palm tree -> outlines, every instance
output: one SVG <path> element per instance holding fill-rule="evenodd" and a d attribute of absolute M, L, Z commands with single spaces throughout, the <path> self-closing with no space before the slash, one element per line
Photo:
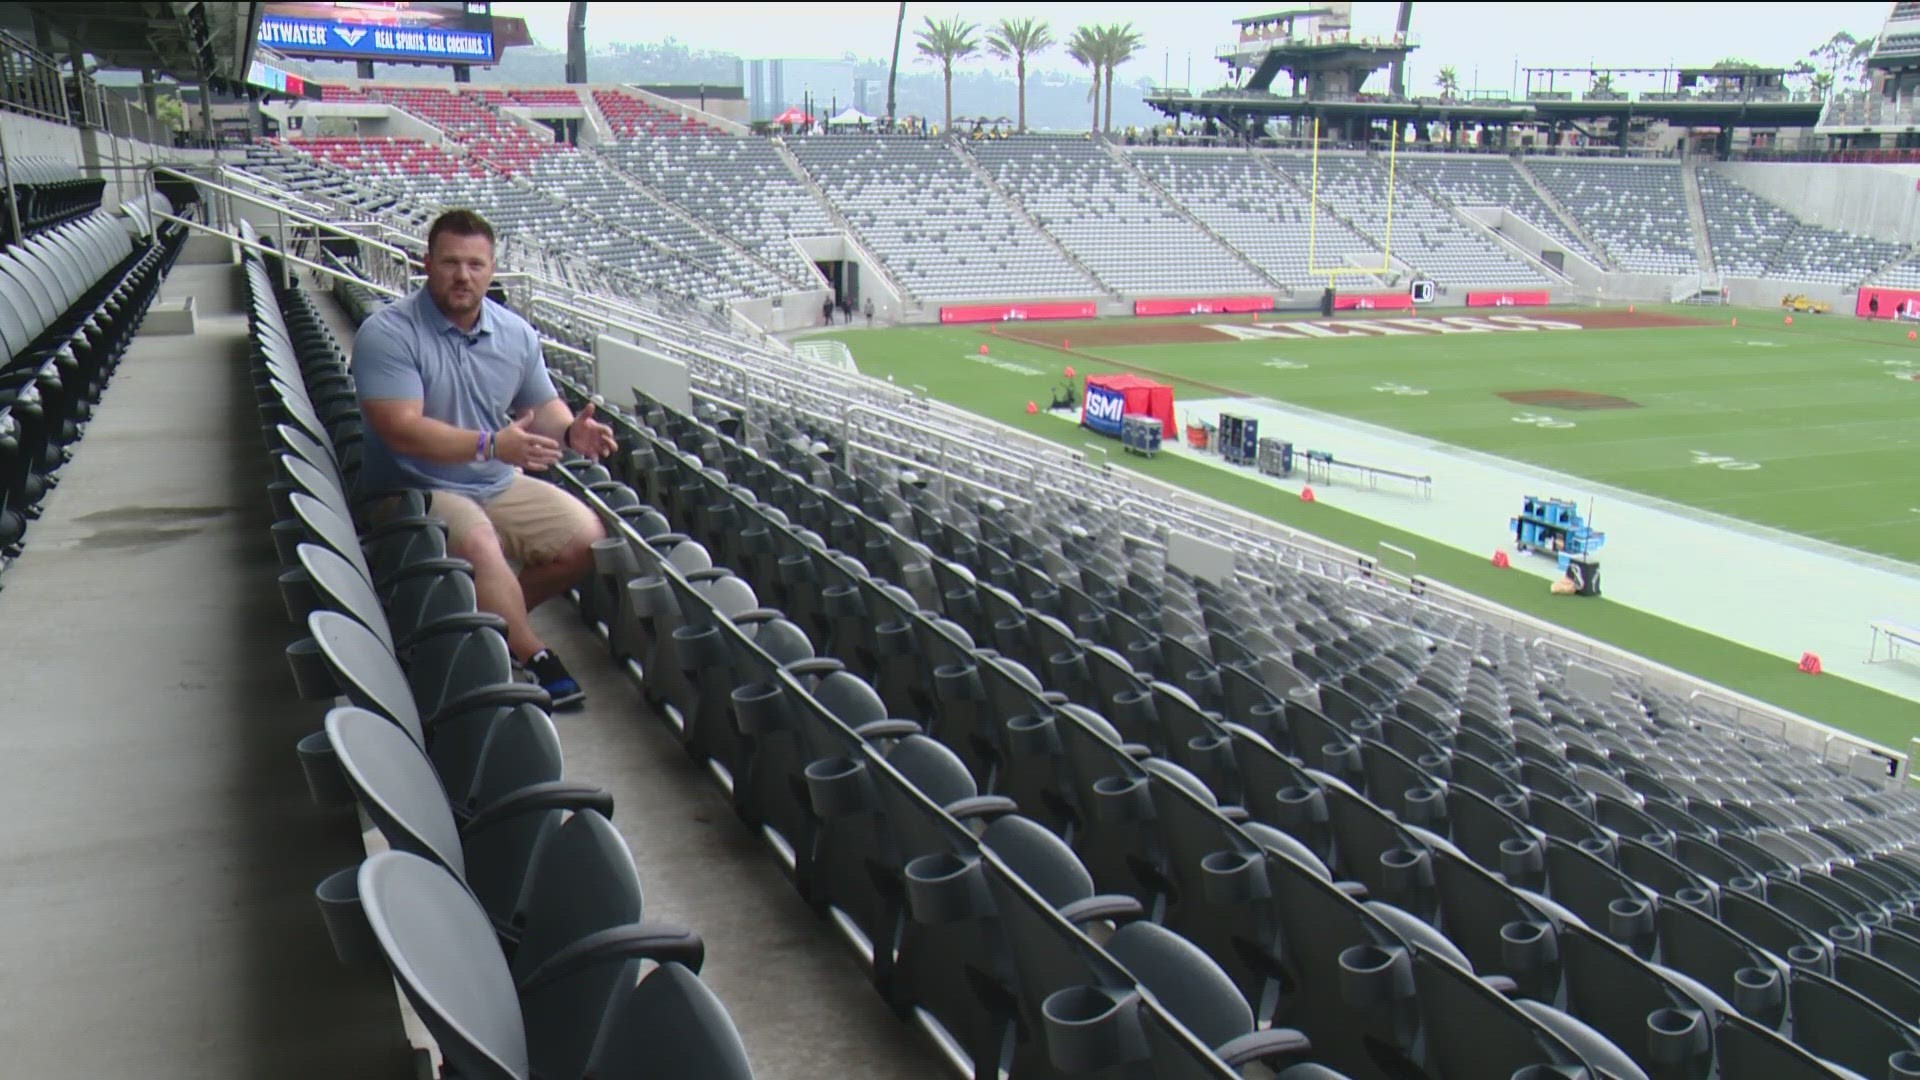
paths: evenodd
<path fill-rule="evenodd" d="M 1442 99 L 1451 100 L 1457 95 L 1459 88 L 1459 81 L 1457 71 L 1452 65 L 1441 67 L 1436 78 L 1436 86 L 1440 90 Z"/>
<path fill-rule="evenodd" d="M 1143 37 L 1129 22 L 1109 25 L 1100 29 L 1101 56 L 1105 70 L 1105 99 L 1106 127 L 1110 132 L 1113 127 L 1113 91 L 1116 68 L 1132 59 L 1142 48 Z"/>
<path fill-rule="evenodd" d="M 906 11 L 906 3 L 902 0 L 898 7 L 896 26 L 896 34 L 889 76 L 886 107 L 886 121 L 890 124 L 896 123 L 896 88 L 900 49 Z"/>
<path fill-rule="evenodd" d="M 945 83 L 945 131 L 951 133 L 953 123 L 952 90 L 953 66 L 957 62 L 975 54 L 979 45 L 972 37 L 978 26 L 955 16 L 938 22 L 929 16 L 923 18 L 924 26 L 916 32 L 918 51 L 922 60 L 937 63 L 941 66 Z"/>
<path fill-rule="evenodd" d="M 1100 91 L 1103 49 L 1098 28 L 1084 25 L 1077 28 L 1067 44 L 1068 55 L 1083 66 L 1089 67 L 1092 72 L 1092 88 L 1088 96 L 1093 103 L 1093 115 L 1092 132 L 1097 133 L 1100 129 Z"/>
<path fill-rule="evenodd" d="M 1015 61 L 1018 95 L 1018 132 L 1027 132 L 1025 87 L 1028 57 L 1044 51 L 1056 44 L 1047 22 L 1030 17 L 1014 19 L 1003 19 L 989 32 L 986 42 L 987 51 L 999 59 Z"/>

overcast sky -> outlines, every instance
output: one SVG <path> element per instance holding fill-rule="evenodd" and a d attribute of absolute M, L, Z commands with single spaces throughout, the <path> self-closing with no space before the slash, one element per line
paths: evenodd
<path fill-rule="evenodd" d="M 1668 3 L 1426 3 L 1414 4 L 1412 27 L 1422 46 L 1410 57 L 1410 85 L 1427 89 L 1441 65 L 1454 65 L 1463 88 L 1489 90 L 1509 89 L 1517 66 L 1708 66 L 1728 56 L 1766 64 L 1789 65 L 1840 29 L 1862 37 L 1877 33 L 1889 10 L 1888 3 L 1746 4 Z M 680 4 L 592 3 L 587 10 L 590 43 L 657 42 L 670 36 L 692 47 L 735 52 L 747 58 L 836 58 L 847 52 L 883 59 L 891 52 L 896 3 L 776 3 Z M 1215 47 L 1233 40 L 1232 19 L 1293 6 L 1269 3 L 1048 3 L 908 4 L 903 68 L 912 56 L 911 30 L 924 18 L 959 14 L 979 24 L 1009 16 L 1032 15 L 1048 20 L 1062 39 L 1079 23 L 1131 20 L 1144 34 L 1147 47 L 1122 76 L 1184 84 L 1190 59 L 1196 86 L 1216 86 L 1225 67 L 1212 58 Z M 525 17 L 536 40 L 564 49 L 566 3 L 496 2 L 496 12 Z M 1356 32 L 1391 31 L 1398 4 L 1355 3 Z M 1037 67 L 1071 70 L 1076 67 L 1057 49 L 1035 62 Z"/>

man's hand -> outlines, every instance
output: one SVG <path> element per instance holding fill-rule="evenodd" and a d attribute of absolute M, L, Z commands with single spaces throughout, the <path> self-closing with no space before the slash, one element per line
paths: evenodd
<path fill-rule="evenodd" d="M 494 455 L 496 459 L 532 472 L 542 471 L 559 461 L 562 455 L 558 441 L 534 432 L 530 426 L 535 418 L 535 413 L 530 411 L 509 425 L 495 433 Z"/>
<path fill-rule="evenodd" d="M 615 453 L 618 448 L 618 442 L 610 426 L 594 419 L 595 405 L 590 401 L 568 428 L 566 434 L 568 445 L 577 453 L 596 461 Z"/>

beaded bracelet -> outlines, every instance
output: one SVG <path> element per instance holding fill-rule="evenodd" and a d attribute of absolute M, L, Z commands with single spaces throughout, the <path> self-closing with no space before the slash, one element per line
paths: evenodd
<path fill-rule="evenodd" d="M 482 430 L 478 435 L 475 454 L 475 461 L 484 460 L 489 456 L 489 445 L 491 433 Z"/>

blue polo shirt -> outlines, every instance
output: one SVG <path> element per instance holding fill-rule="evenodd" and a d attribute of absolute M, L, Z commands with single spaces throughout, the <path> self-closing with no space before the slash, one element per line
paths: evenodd
<path fill-rule="evenodd" d="M 526 320 L 488 298 L 471 333 L 450 322 L 424 288 L 368 317 L 355 336 L 351 364 L 359 400 L 412 399 L 422 400 L 424 416 L 470 430 L 498 430 L 511 422 L 507 412 L 537 407 L 557 396 L 542 355 L 537 333 Z M 366 493 L 415 488 L 450 491 L 483 501 L 505 492 L 519 470 L 500 461 L 438 464 L 391 451 L 367 425 L 358 489 Z"/>

